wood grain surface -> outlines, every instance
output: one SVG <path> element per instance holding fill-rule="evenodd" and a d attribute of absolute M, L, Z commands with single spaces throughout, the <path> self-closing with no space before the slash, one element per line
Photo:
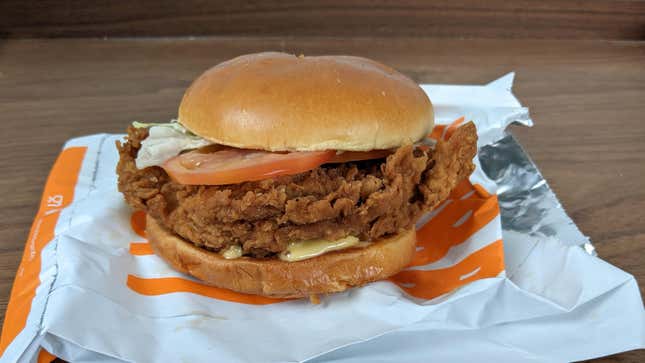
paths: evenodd
<path fill-rule="evenodd" d="M 367 56 L 392 65 L 420 82 L 443 83 L 485 83 L 511 71 L 517 71 L 515 93 L 529 107 L 536 124 L 532 129 L 514 127 L 513 131 L 536 162 L 569 213 L 584 233 L 590 236 L 602 258 L 636 276 L 642 293 L 645 287 L 645 105 L 645 43 L 609 41 L 493 40 L 471 40 L 380 38 L 308 38 L 212 38 L 193 40 L 86 40 L 0 40 L 0 114 L 2 118 L 0 137 L 0 188 L 3 203 L 0 219 L 0 318 L 4 315 L 12 282 L 47 174 L 63 143 L 71 137 L 104 132 L 122 132 L 131 120 L 165 121 L 175 116 L 180 97 L 191 80 L 210 65 L 243 53 L 265 50 L 280 50 L 303 54 L 343 53 Z M 644 362 L 645 354 L 641 351 L 622 354 L 599 361 Z"/>
<path fill-rule="evenodd" d="M 645 39 L 645 2 L 641 0 L 487 0 L 440 0 L 434 1 L 412 0 L 396 1 L 366 0 L 300 1 L 209 1 L 197 0 L 119 1 L 45 0 L 2 0 L 0 4 L 0 37 L 111 37 L 227 35 L 320 36 L 390 36 L 441 37 L 587 39 Z"/>

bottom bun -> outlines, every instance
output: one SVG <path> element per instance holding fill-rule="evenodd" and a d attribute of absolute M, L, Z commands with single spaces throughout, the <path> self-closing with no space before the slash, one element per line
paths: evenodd
<path fill-rule="evenodd" d="M 234 259 L 225 259 L 218 254 L 195 246 L 162 227 L 154 218 L 147 216 L 147 237 L 154 251 L 177 270 L 191 275 L 210 285 L 243 293 L 272 297 L 291 298 L 307 297 L 318 294 L 337 292 L 378 280 L 384 279 L 400 271 L 410 263 L 415 252 L 416 236 L 414 227 L 391 237 L 372 242 L 366 247 L 330 252 L 317 257 L 295 262 L 288 262 L 277 259 L 256 259 L 245 257 Z"/>

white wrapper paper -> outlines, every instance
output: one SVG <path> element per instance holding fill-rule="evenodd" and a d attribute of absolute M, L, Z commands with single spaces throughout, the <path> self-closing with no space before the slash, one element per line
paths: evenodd
<path fill-rule="evenodd" d="M 39 258 L 38 279 L 33 279 L 34 295 L 26 306 L 24 323 L 13 308 L 10 326 L 3 330 L 4 351 L 1 362 L 34 362 L 45 357 L 44 351 L 73 362 L 150 362 L 169 361 L 192 362 L 355 362 L 374 361 L 385 362 L 454 361 L 545 362 L 581 360 L 645 346 L 645 314 L 635 278 L 590 254 L 588 241 L 568 218 L 547 186 L 545 221 L 549 222 L 548 234 L 528 232 L 514 226 L 506 187 L 485 173 L 496 146 L 508 138 L 504 130 L 512 121 L 532 125 L 527 111 L 511 93 L 512 73 L 485 86 L 422 85 L 435 104 L 437 123 L 447 125 L 462 116 L 477 123 L 482 151 L 467 189 L 477 184 L 484 189 L 455 191 L 439 211 L 423 218 L 418 227 L 437 222 L 471 202 L 474 207 L 452 223 L 454 229 L 472 228 L 463 239 L 442 247 L 446 250 L 427 262 L 410 268 L 399 277 L 327 297 L 317 306 L 304 299 L 257 305 L 222 298 L 223 294 L 174 271 L 155 255 L 134 253 L 133 246 L 144 246 L 145 240 L 133 228 L 133 213 L 116 190 L 115 166 L 118 158 L 114 144 L 122 135 L 96 135 L 70 140 L 64 148 L 84 148 L 72 200 L 56 209 L 56 195 L 46 195 L 22 260 L 29 272 L 29 262 Z M 458 288 L 445 292 L 424 277 L 457 272 Z M 57 215 L 53 236 L 37 247 L 39 228 L 53 214 Z M 155 282 L 180 280 L 189 291 L 160 292 Z M 440 241 L 420 241 L 419 254 L 424 253 L 444 243 Z M 499 193 L 501 212 L 484 202 Z M 503 258 L 500 270 L 493 266 Z M 485 260 L 493 265 L 477 264 Z"/>

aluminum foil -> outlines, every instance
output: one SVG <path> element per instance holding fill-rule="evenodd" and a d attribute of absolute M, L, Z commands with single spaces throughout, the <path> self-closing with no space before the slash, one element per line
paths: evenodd
<path fill-rule="evenodd" d="M 511 233 L 519 233 L 533 238 L 554 237 L 569 245 L 579 245 L 589 254 L 596 255 L 595 249 L 586 236 L 580 231 L 571 218 L 567 215 L 562 206 L 535 164 L 523 149 L 519 143 L 509 132 L 506 135 L 494 143 L 483 146 L 479 151 L 479 161 L 483 172 L 496 183 L 504 234 Z"/>

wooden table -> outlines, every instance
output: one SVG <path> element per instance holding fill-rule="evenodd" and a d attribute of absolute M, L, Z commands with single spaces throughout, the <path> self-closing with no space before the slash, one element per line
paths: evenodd
<path fill-rule="evenodd" d="M 0 318 L 4 315 L 11 286 L 48 172 L 63 143 L 71 137 L 104 132 L 121 133 L 131 120 L 166 121 L 175 116 L 180 97 L 192 79 L 209 66 L 239 54 L 264 50 L 279 50 L 303 54 L 343 53 L 367 56 L 392 65 L 421 83 L 485 83 L 511 71 L 517 72 L 514 92 L 524 104 L 529 106 L 536 125 L 531 129 L 516 127 L 512 128 L 541 170 L 580 229 L 592 239 L 600 257 L 636 276 L 642 293 L 645 286 L 645 69 L 645 43 L 628 41 L 570 40 L 469 40 L 390 38 L 232 38 L 115 40 L 86 39 L 48 40 L 0 40 L 0 116 L 3 122 L 0 137 L 0 185 L 4 207 L 0 212 Z M 645 351 L 623 353 L 600 361 L 644 362 Z"/>

